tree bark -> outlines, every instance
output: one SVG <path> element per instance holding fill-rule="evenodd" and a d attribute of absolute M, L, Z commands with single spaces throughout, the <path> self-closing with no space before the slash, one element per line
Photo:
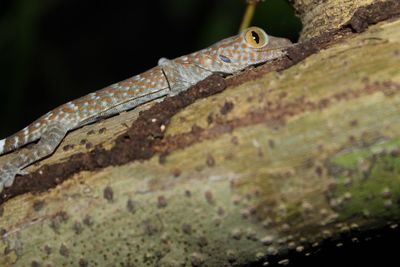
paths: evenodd
<path fill-rule="evenodd" d="M 339 245 L 344 238 L 356 238 L 375 229 L 396 229 L 400 214 L 398 202 L 400 195 L 400 8 L 398 1 L 349 0 L 333 1 L 292 0 L 292 2 L 303 22 L 302 43 L 289 51 L 288 57 L 225 79 L 214 77 L 189 92 L 201 96 L 205 87 L 223 91 L 190 104 L 185 96 L 176 96 L 161 103 L 147 105 L 72 132 L 68 135 L 54 155 L 27 170 L 32 176 L 17 178 L 16 189 L 6 190 L 2 195 L 0 226 L 2 236 L 0 266 L 243 266 L 254 263 L 266 263 L 272 259 L 281 264 L 287 264 L 289 252 L 304 254 L 317 249 L 323 241 L 329 240 Z M 152 128 L 151 135 L 139 135 L 143 128 Z M 137 122 L 147 115 L 144 125 Z"/>

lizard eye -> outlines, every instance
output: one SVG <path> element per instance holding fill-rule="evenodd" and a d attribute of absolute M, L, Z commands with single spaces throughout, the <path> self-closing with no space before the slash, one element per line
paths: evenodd
<path fill-rule="evenodd" d="M 268 36 L 261 28 L 255 27 L 250 27 L 245 33 L 245 40 L 246 44 L 253 48 L 261 48 L 267 45 L 269 40 Z"/>

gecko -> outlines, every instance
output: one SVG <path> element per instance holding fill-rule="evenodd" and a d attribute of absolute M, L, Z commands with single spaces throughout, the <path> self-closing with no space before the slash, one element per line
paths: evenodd
<path fill-rule="evenodd" d="M 266 62 L 286 55 L 286 49 L 293 44 L 288 39 L 270 36 L 262 29 L 257 27 L 250 27 L 238 34 L 222 40 L 202 50 L 170 60 L 165 58 L 159 59 L 158 65 L 144 72 L 62 105 L 47 113 L 20 131 L 7 138 L 0 140 L 0 155 L 11 152 L 27 144 L 38 141 L 31 149 L 21 151 L 14 157 L 0 166 L 0 192 L 6 187 L 11 187 L 17 175 L 27 175 L 25 168 L 34 163 L 51 155 L 57 148 L 68 132 L 88 124 L 134 108 L 149 101 L 161 99 L 167 96 L 173 96 L 187 89 L 202 80 L 215 73 L 227 75 L 234 74 L 250 66 Z"/>

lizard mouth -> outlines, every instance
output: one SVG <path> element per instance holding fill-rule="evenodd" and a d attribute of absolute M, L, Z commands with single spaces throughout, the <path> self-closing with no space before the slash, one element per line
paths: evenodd
<path fill-rule="evenodd" d="M 280 50 L 285 49 L 293 45 L 293 44 L 289 39 L 283 38 L 279 38 L 270 36 L 270 45 L 268 46 L 269 50 Z"/>

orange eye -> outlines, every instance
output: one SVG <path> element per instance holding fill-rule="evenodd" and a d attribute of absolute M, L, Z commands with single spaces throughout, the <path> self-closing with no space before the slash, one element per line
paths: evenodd
<path fill-rule="evenodd" d="M 250 27 L 245 33 L 245 40 L 246 44 L 253 48 L 261 48 L 268 44 L 268 36 L 261 28 L 255 27 Z"/>

